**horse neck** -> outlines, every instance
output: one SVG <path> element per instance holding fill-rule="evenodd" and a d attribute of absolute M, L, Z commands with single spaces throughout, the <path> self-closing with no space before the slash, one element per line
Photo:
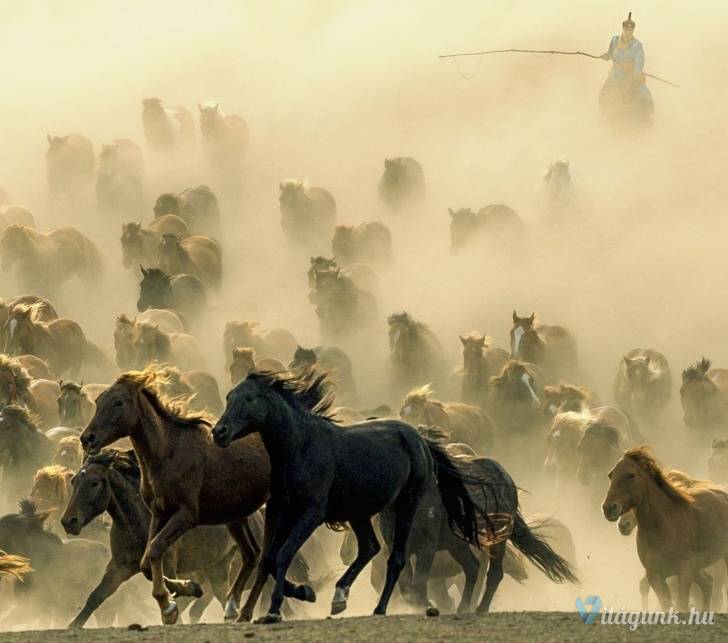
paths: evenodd
<path fill-rule="evenodd" d="M 276 477 L 285 471 L 296 471 L 295 462 L 300 459 L 302 447 L 309 439 L 311 426 L 313 419 L 309 413 L 294 409 L 276 393 L 271 393 L 276 402 L 272 403 L 265 429 L 261 431 L 261 437 L 271 462 L 271 477 Z"/>
<path fill-rule="evenodd" d="M 129 436 L 135 451 L 140 461 L 142 469 L 152 475 L 165 465 L 170 456 L 172 451 L 169 433 L 170 429 L 162 418 L 155 412 L 150 403 L 140 390 L 137 415 L 130 431 Z"/>
<path fill-rule="evenodd" d="M 24 432 L 22 437 L 14 442 L 11 452 L 11 457 L 16 468 L 28 467 L 33 470 L 32 473 L 44 464 L 52 449 L 52 444 L 49 438 L 38 430 L 32 427 L 23 425 L 22 431 Z"/>
<path fill-rule="evenodd" d="M 538 363 L 546 348 L 546 343 L 536 330 L 525 335 L 521 340 L 520 353 L 522 360 L 530 362 Z"/>
<path fill-rule="evenodd" d="M 115 525 L 126 528 L 139 529 L 146 532 L 148 525 L 148 519 L 146 510 L 143 505 L 138 487 L 122 473 L 115 470 L 112 465 L 109 470 L 108 476 L 111 493 L 107 510 Z"/>
<path fill-rule="evenodd" d="M 634 509 L 640 531 L 644 534 L 662 530 L 666 524 L 671 523 L 675 521 L 675 509 L 678 505 L 678 501 L 672 499 L 661 489 L 657 485 L 654 481 L 650 480 L 648 490 L 642 497 Z"/>

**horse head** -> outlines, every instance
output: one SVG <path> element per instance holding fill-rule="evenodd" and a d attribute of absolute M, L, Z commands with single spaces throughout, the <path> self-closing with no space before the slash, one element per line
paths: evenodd
<path fill-rule="evenodd" d="M 513 326 L 510 332 L 511 357 L 515 359 L 523 359 L 526 352 L 527 344 L 529 344 L 538 338 L 535 328 L 535 312 L 527 317 L 519 317 L 514 309 L 512 316 L 513 322 Z"/>

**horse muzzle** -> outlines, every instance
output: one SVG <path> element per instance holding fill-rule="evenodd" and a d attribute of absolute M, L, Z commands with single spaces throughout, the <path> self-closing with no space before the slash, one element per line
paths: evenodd
<path fill-rule="evenodd" d="M 96 434 L 92 432 L 84 432 L 80 437 L 80 441 L 84 452 L 88 455 L 96 455 L 100 451 L 101 447 L 100 441 L 98 439 Z"/>
<path fill-rule="evenodd" d="M 227 448 L 233 440 L 233 436 L 232 429 L 227 425 L 218 422 L 213 429 L 212 433 L 215 444 L 222 448 Z"/>
<path fill-rule="evenodd" d="M 608 503 L 605 502 L 602 506 L 603 513 L 606 519 L 611 522 L 614 522 L 618 520 L 621 514 L 621 509 L 618 503 L 614 502 Z"/>
<path fill-rule="evenodd" d="M 78 536 L 80 533 L 85 523 L 79 516 L 64 516 L 61 520 L 61 524 L 68 535 Z"/>

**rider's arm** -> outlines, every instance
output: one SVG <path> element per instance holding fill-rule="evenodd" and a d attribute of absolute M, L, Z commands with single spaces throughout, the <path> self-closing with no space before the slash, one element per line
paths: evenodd
<path fill-rule="evenodd" d="M 616 39 L 613 37 L 610 42 L 607 52 L 601 55 L 601 58 L 605 60 L 611 60 L 613 57 L 613 55 L 615 44 Z"/>
<path fill-rule="evenodd" d="M 640 42 L 635 53 L 634 66 L 634 71 L 635 75 L 640 75 L 643 73 L 644 61 L 644 51 L 643 47 Z"/>

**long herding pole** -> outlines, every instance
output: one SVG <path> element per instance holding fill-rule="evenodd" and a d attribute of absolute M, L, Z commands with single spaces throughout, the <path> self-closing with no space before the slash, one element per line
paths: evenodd
<path fill-rule="evenodd" d="M 491 50 L 485 51 L 461 53 L 441 55 L 437 58 L 452 58 L 470 56 L 478 56 L 490 54 L 505 53 L 521 53 L 544 54 L 551 55 L 555 54 L 560 55 L 579 55 L 595 59 L 601 59 L 601 56 L 599 56 L 580 51 L 539 50 L 512 49 Z M 651 74 L 644 73 L 644 76 L 678 88 L 681 87 L 675 83 Z"/>

